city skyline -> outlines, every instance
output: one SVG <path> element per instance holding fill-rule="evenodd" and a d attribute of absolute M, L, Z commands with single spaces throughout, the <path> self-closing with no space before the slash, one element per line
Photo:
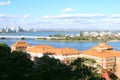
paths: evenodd
<path fill-rule="evenodd" d="M 69 0 L 67 1 L 63 0 L 57 1 L 59 0 L 29 0 L 31 1 L 23 0 L 1 0 L 0 3 L 0 27 L 7 26 L 17 26 L 15 27 L 21 26 L 26 28 L 28 27 L 36 29 L 103 29 L 118 30 L 120 25 L 120 8 L 119 10 L 120 4 L 119 6 L 120 1 L 118 0 L 114 1 L 114 0 L 76 0 L 77 1 Z"/>

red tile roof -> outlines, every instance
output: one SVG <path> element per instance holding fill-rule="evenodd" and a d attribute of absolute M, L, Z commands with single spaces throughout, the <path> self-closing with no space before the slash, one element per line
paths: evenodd
<path fill-rule="evenodd" d="M 27 47 L 31 45 L 21 40 L 17 42 L 16 43 L 11 45 L 11 46 L 16 47 Z"/>
<path fill-rule="evenodd" d="M 47 45 L 36 45 L 38 46 L 33 46 L 27 49 L 27 51 L 34 53 L 50 53 L 56 55 L 61 55 L 59 54 L 64 55 L 70 55 L 79 54 L 80 52 L 80 51 L 75 49 L 69 48 L 55 48 L 51 46 Z"/>
<path fill-rule="evenodd" d="M 105 43 L 102 43 L 98 45 L 93 47 L 94 48 L 88 49 L 90 50 L 83 51 L 83 54 L 85 54 L 93 56 L 106 58 L 113 57 L 115 56 L 120 57 L 120 52 L 118 51 L 112 50 L 113 48 Z"/>
<path fill-rule="evenodd" d="M 27 49 L 28 52 L 37 53 L 45 53 L 45 50 L 48 49 L 55 48 L 49 45 L 35 45 L 37 46 L 32 46 L 28 48 Z"/>
<path fill-rule="evenodd" d="M 99 49 L 97 48 L 108 49 L 112 49 L 114 48 L 106 43 L 101 43 L 93 47 L 93 49 Z"/>
<path fill-rule="evenodd" d="M 47 52 L 54 53 L 56 55 L 75 55 L 80 54 L 80 51 L 72 48 L 55 48 L 53 49 L 48 49 Z"/>

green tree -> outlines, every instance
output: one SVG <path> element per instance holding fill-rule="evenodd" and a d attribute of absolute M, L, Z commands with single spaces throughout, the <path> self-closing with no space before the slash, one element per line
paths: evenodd
<path fill-rule="evenodd" d="M 65 40 L 71 40 L 73 39 L 69 36 L 67 36 L 66 35 Z"/>
<path fill-rule="evenodd" d="M 47 35 L 50 37 L 52 37 L 52 35 Z"/>
<path fill-rule="evenodd" d="M 91 59 L 83 58 L 79 58 L 74 61 L 69 65 L 67 65 L 63 63 L 58 59 L 56 59 L 52 57 L 47 56 L 48 53 L 42 57 L 40 58 L 35 58 L 35 60 L 33 63 L 30 59 L 30 55 L 24 52 L 21 52 L 15 51 L 11 53 L 10 51 L 10 47 L 7 45 L 3 43 L 1 43 L 0 46 L 0 76 L 0 80 L 98 80 L 99 78 L 99 76 L 96 69 L 90 65 L 93 65 L 95 62 L 95 60 Z M 87 65 L 88 63 L 89 65 L 89 66 Z"/>
<path fill-rule="evenodd" d="M 80 32 L 80 40 L 83 40 L 83 36 L 84 37 L 82 32 Z"/>
<path fill-rule="evenodd" d="M 84 60 L 84 64 L 86 64 L 90 66 L 94 65 L 96 62 L 94 59 L 88 58 L 83 57 L 82 59 Z"/>
<path fill-rule="evenodd" d="M 7 44 L 3 43 L 0 43 L 0 80 L 2 80 L 2 79 L 7 76 L 6 75 L 5 71 L 8 67 L 7 61 L 8 63 L 9 59 L 8 61 L 9 58 L 11 49 L 10 48 Z"/>
<path fill-rule="evenodd" d="M 72 78 L 71 73 L 72 75 L 70 67 L 66 66 L 65 64 L 61 63 L 61 61 L 52 57 L 52 58 L 49 57 L 45 55 L 46 56 L 44 56 L 40 58 L 36 58 L 34 67 L 33 72 L 29 75 L 31 75 L 29 79 L 32 80 L 71 80 L 71 76 Z"/>
<path fill-rule="evenodd" d="M 19 52 L 15 51 L 13 52 L 12 52 L 7 62 L 7 65 L 5 66 L 9 67 L 5 70 L 4 71 L 6 76 L 3 78 L 1 79 L 6 80 L 26 80 L 28 77 L 29 75 L 27 74 L 31 71 L 33 63 L 30 59 L 30 57 L 27 53 L 23 52 Z"/>
<path fill-rule="evenodd" d="M 9 56 L 11 51 L 10 47 L 6 44 L 4 43 L 0 43 L 0 62 L 3 58 L 4 59 Z"/>
<path fill-rule="evenodd" d="M 55 34 L 54 37 L 62 37 L 62 35 L 60 34 Z"/>
<path fill-rule="evenodd" d="M 85 65 L 85 61 L 88 59 L 83 58 L 79 58 L 77 59 L 69 65 L 72 67 L 73 75 L 73 76 L 72 80 L 96 80 L 100 79 L 100 78 L 99 74 L 98 74 L 96 69 L 94 67 Z"/>

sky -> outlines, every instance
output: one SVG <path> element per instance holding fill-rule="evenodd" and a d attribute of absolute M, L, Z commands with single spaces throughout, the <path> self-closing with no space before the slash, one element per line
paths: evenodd
<path fill-rule="evenodd" d="M 44 29 L 107 29 L 111 30 L 116 29 L 116 30 L 120 29 L 120 0 L 0 0 L 0 28 L 4 27 L 2 26 L 13 27 L 20 27 L 18 26 L 25 28 Z"/>

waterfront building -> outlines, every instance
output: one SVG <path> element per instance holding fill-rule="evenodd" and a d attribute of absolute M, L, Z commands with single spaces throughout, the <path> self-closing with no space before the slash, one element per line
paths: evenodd
<path fill-rule="evenodd" d="M 120 80 L 120 56 L 119 54 L 116 58 L 116 69 L 115 73 L 119 79 Z"/>
<path fill-rule="evenodd" d="M 112 73 L 115 73 L 119 79 L 120 77 L 120 68 L 119 70 L 120 66 L 120 52 L 119 51 L 115 51 L 112 46 L 107 45 L 109 44 L 103 43 L 98 44 L 97 46 L 95 46 L 92 48 L 88 50 L 84 51 L 83 52 L 81 55 L 81 57 L 91 58 L 96 60 L 96 65 L 93 66 L 96 66 L 98 69 L 98 65 L 99 67 L 100 65 L 103 70 L 107 70 Z"/>
<path fill-rule="evenodd" d="M 32 28 L 28 28 L 16 27 L 10 27 L 4 26 L 1 30 L 0 28 L 0 32 L 4 32 L 9 33 L 14 32 L 12 33 L 17 32 L 32 32 L 34 30 Z"/>
<path fill-rule="evenodd" d="M 90 36 L 89 32 L 84 32 L 84 36 Z"/>
<path fill-rule="evenodd" d="M 56 48 L 49 45 L 41 44 L 42 45 L 29 46 L 31 45 L 23 41 L 19 41 L 17 42 L 11 46 L 11 50 L 13 51 L 17 50 L 18 51 L 25 51 L 31 55 L 31 60 L 34 60 L 35 57 L 42 57 L 42 56 L 47 54 L 48 56 L 53 57 L 60 60 L 65 63 L 68 64 L 72 61 L 78 58 L 78 57 L 82 57 L 94 59 L 96 60 L 96 64 L 94 65 L 93 66 L 97 68 L 99 71 L 99 73 L 102 73 L 102 70 L 104 70 L 108 72 L 116 74 L 116 75 L 120 80 L 120 53 L 119 51 L 115 51 L 112 46 L 111 46 L 106 43 L 101 43 L 95 46 L 90 49 L 84 51 L 80 51 L 72 48 Z"/>
<path fill-rule="evenodd" d="M 108 33 L 107 31 L 107 36 L 110 36 L 108 37 L 112 36 L 113 33 L 110 31 Z"/>
<path fill-rule="evenodd" d="M 46 52 L 53 54 L 50 56 L 60 60 L 65 63 L 68 64 L 79 57 L 81 53 L 80 51 L 72 48 L 56 48 L 52 49 L 47 49 Z"/>
<path fill-rule="evenodd" d="M 105 32 L 100 32 L 99 35 L 102 36 L 106 36 L 108 34 Z"/>
<path fill-rule="evenodd" d="M 31 59 L 34 60 L 35 57 L 41 57 L 45 54 L 47 53 L 45 51 L 48 49 L 55 48 L 49 45 L 44 45 L 46 44 L 42 45 L 43 44 L 39 45 L 32 46 L 28 48 L 27 47 L 27 52 L 31 55 Z"/>
<path fill-rule="evenodd" d="M 38 45 L 30 47 L 27 49 L 27 51 L 31 56 L 33 61 L 35 57 L 41 57 L 46 54 L 50 56 L 51 57 L 55 57 L 53 58 L 59 59 L 64 62 L 67 63 L 79 57 L 80 51 L 75 49 L 69 48 L 55 48 L 51 46 L 47 45 Z"/>
<path fill-rule="evenodd" d="M 98 36 L 98 33 L 96 32 L 90 32 L 90 35 L 94 37 Z"/>
<path fill-rule="evenodd" d="M 30 44 L 27 43 L 21 40 L 17 42 L 16 43 L 11 45 L 11 51 L 21 51 L 26 52 L 26 50 L 29 46 L 30 48 Z"/>

